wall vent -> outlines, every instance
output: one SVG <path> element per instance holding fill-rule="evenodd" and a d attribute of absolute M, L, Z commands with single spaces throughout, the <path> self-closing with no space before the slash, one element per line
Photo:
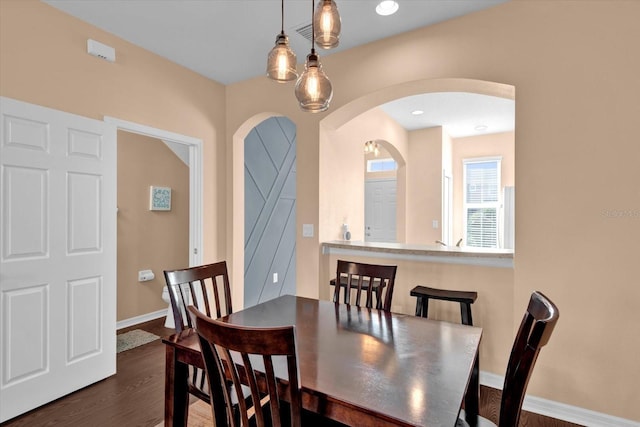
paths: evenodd
<path fill-rule="evenodd" d="M 312 23 L 310 23 L 302 25 L 295 29 L 295 32 L 302 36 L 303 37 L 310 42 L 312 41 Z"/>

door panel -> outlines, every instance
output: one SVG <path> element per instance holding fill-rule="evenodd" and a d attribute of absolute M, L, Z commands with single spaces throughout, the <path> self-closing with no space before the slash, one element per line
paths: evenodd
<path fill-rule="evenodd" d="M 396 179 L 372 179 L 365 181 L 365 241 L 378 242 L 396 242 Z"/>
<path fill-rule="evenodd" d="M 3 168 L 3 179 L 2 194 L 5 202 L 3 212 L 3 253 L 6 260 L 26 260 L 30 258 L 47 256 L 48 246 L 48 215 L 47 200 L 48 174 L 46 170 L 25 167 L 7 166 Z"/>
<path fill-rule="evenodd" d="M 68 216 L 68 235 L 66 240 L 68 244 L 68 253 L 73 254 L 98 252 L 102 249 L 101 238 L 100 215 L 102 211 L 101 176 L 81 173 L 68 173 L 67 177 L 68 187 L 68 204 L 67 208 Z"/>
<path fill-rule="evenodd" d="M 116 245 L 116 160 L 115 127 L 103 122 L 0 97 L 0 181 L 1 241 L 0 272 L 0 423 L 115 373 Z"/>
<path fill-rule="evenodd" d="M 3 367 L 3 385 L 9 386 L 46 373 L 49 361 L 47 356 L 48 340 L 47 330 L 49 317 L 47 311 L 49 285 L 45 284 L 6 292 L 4 296 L 3 315 L 5 322 L 5 332 L 20 329 L 22 334 L 2 334 L 7 338 L 3 343 L 3 352 L 6 357 Z M 21 354 L 23 336 L 30 337 L 29 343 L 30 351 L 25 354 Z M 24 320 L 22 314 L 25 310 L 33 311 L 34 315 Z"/>

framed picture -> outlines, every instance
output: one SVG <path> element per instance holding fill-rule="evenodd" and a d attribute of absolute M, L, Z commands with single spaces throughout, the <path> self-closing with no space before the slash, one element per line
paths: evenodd
<path fill-rule="evenodd" d="M 150 211 L 171 211 L 171 187 L 164 187 L 150 186 Z"/>

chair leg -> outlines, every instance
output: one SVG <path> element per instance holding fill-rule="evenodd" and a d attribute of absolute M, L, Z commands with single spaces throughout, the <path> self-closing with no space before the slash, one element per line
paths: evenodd
<path fill-rule="evenodd" d="M 422 317 L 422 298 L 423 297 L 417 296 L 415 312 L 415 316 Z"/>
<path fill-rule="evenodd" d="M 462 323 L 466 325 L 473 325 L 472 315 L 471 308 L 470 304 L 462 303 L 460 303 L 461 317 Z"/>
<path fill-rule="evenodd" d="M 427 297 L 418 296 L 417 298 L 415 315 L 420 317 L 427 318 L 428 318 L 428 310 L 429 298 Z"/>
<path fill-rule="evenodd" d="M 427 318 L 428 318 L 429 302 L 429 298 L 425 297 L 423 297 L 422 300 L 421 309 L 421 313 L 422 317 Z"/>

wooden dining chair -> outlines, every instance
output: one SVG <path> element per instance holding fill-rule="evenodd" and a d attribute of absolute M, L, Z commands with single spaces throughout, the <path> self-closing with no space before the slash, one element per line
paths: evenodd
<path fill-rule="evenodd" d="M 198 333 L 203 357 L 212 395 L 211 407 L 216 426 L 226 425 L 247 427 L 252 426 L 262 427 L 267 426 L 276 427 L 288 425 L 298 427 L 302 426 L 302 413 L 301 392 L 294 326 L 288 326 L 269 328 L 249 328 L 213 320 L 190 305 L 189 310 L 195 318 L 195 327 Z M 278 357 L 286 359 L 286 379 L 276 377 L 276 367 L 281 366 Z M 234 388 L 222 387 L 229 376 L 233 382 Z M 237 414 L 232 408 L 232 400 L 239 402 Z M 230 394 L 235 391 L 236 397 Z M 241 387 L 245 383 L 249 387 Z"/>
<path fill-rule="evenodd" d="M 516 335 L 507 367 L 502 394 L 497 427 L 513 427 L 518 426 L 523 402 L 529 380 L 541 348 L 547 344 L 559 317 L 559 312 L 555 304 L 540 292 L 533 292 L 530 298 L 528 306 Z M 475 419 L 466 419 L 464 411 L 462 411 L 456 427 L 491 426 L 497 425 L 488 420 L 479 416 Z"/>
<path fill-rule="evenodd" d="M 193 326 L 191 317 L 187 312 L 187 306 L 193 305 L 210 317 L 216 318 L 233 313 L 227 266 L 225 260 L 215 263 L 177 270 L 171 270 L 163 271 L 169 293 L 175 324 L 176 334 Z M 210 395 L 204 371 L 192 366 L 190 376 L 189 387 L 189 393 L 208 403 L 210 402 Z"/>
<path fill-rule="evenodd" d="M 389 265 L 365 264 L 357 262 L 338 260 L 336 271 L 336 278 L 330 283 L 334 287 L 333 298 L 333 302 L 340 302 L 340 293 L 343 292 L 342 302 L 346 304 L 351 304 L 359 307 L 374 308 L 391 311 L 391 302 L 393 298 L 393 290 L 396 278 L 397 265 Z M 363 292 L 366 298 L 363 305 L 362 300 Z M 375 306 L 373 301 L 375 295 Z"/>
<path fill-rule="evenodd" d="M 393 295 L 397 266 L 367 264 L 341 260 L 337 260 L 336 278 L 333 282 L 334 290 L 333 302 L 340 302 L 340 293 L 343 291 L 342 303 L 359 306 L 363 306 L 361 297 L 364 292 L 366 299 L 363 307 L 381 309 L 391 312 L 391 306 Z M 373 301 L 375 295 L 375 307 Z"/>

